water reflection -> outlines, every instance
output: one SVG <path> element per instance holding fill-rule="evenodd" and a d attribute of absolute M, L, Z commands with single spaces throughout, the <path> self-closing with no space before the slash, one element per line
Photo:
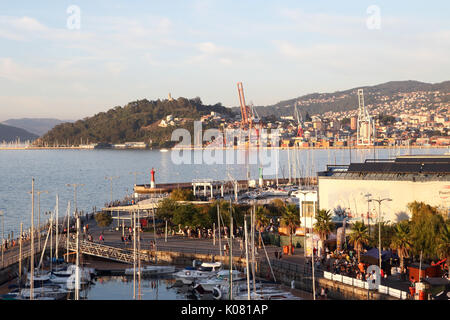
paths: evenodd
<path fill-rule="evenodd" d="M 85 289 L 81 296 L 88 300 L 133 300 L 133 277 L 117 276 L 99 276 L 94 282 L 94 284 Z M 173 287 L 176 279 L 168 278 L 143 278 L 141 281 L 140 295 L 142 300 L 187 300 L 192 299 L 187 292 L 181 292 L 178 287 Z M 138 283 L 136 280 L 136 298 L 139 294 Z"/>

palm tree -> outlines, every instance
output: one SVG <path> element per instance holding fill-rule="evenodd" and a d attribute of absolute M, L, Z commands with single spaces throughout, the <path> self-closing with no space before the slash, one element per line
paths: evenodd
<path fill-rule="evenodd" d="M 282 214 L 281 223 L 288 228 L 288 233 L 290 237 L 290 240 L 289 255 L 292 255 L 292 247 L 293 247 L 292 243 L 292 239 L 296 229 L 301 224 L 299 215 L 298 214 L 297 206 L 294 204 L 287 204 L 283 209 Z"/>
<path fill-rule="evenodd" d="M 261 248 L 262 239 L 261 234 L 261 230 L 269 224 L 269 219 L 267 215 L 268 211 L 264 206 L 259 206 L 256 208 L 255 217 L 255 221 L 256 227 L 259 232 L 259 248 Z"/>
<path fill-rule="evenodd" d="M 364 224 L 364 223 L 360 221 L 357 221 L 352 225 L 351 232 L 349 235 L 349 241 L 353 246 L 357 252 L 358 260 L 359 263 L 360 261 L 360 252 L 362 249 L 364 244 L 367 244 L 369 240 L 368 232 L 368 228 Z"/>
<path fill-rule="evenodd" d="M 411 239 L 410 228 L 408 221 L 404 221 L 397 223 L 394 227 L 394 234 L 391 240 L 390 248 L 397 250 L 398 255 L 400 259 L 400 267 L 402 274 L 404 269 L 404 258 L 409 256 L 409 251 L 412 245 Z"/>
<path fill-rule="evenodd" d="M 316 223 L 314 224 L 314 228 L 319 234 L 321 240 L 324 241 L 326 240 L 328 235 L 332 232 L 335 226 L 333 222 L 330 220 L 332 220 L 332 216 L 329 210 L 322 209 L 317 211 L 316 219 Z"/>

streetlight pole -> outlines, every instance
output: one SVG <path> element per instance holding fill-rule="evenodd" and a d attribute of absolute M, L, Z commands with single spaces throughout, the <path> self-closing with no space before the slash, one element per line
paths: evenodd
<path fill-rule="evenodd" d="M 74 209 L 76 213 L 77 211 L 77 187 L 82 186 L 84 186 L 84 184 L 66 184 L 66 186 L 73 187 L 74 189 Z"/>
<path fill-rule="evenodd" d="M 38 197 L 38 233 L 38 251 L 42 250 L 41 249 L 41 234 L 40 217 L 40 195 L 43 193 L 49 194 L 47 190 L 37 190 L 36 193 Z"/>
<path fill-rule="evenodd" d="M 373 195 L 369 193 L 368 193 L 364 195 L 367 199 L 368 206 L 367 215 L 368 228 L 369 234 L 369 239 L 370 237 L 370 224 L 369 220 L 370 208 L 369 203 L 371 202 L 370 197 Z"/>
<path fill-rule="evenodd" d="M 31 228 L 30 232 L 31 236 L 31 247 L 30 268 L 30 300 L 34 300 L 33 294 L 34 292 L 34 240 L 34 178 L 32 178 L 32 190 L 31 192 L 32 196 L 32 200 L 31 221 Z"/>
<path fill-rule="evenodd" d="M 1 243 L 2 247 L 2 268 L 4 268 L 4 246 L 5 248 L 4 243 L 4 211 L 2 210 L 0 210 L 0 214 L 2 218 L 2 245 Z"/>
<path fill-rule="evenodd" d="M 303 211 L 303 203 L 304 201 L 305 203 L 306 201 L 306 195 L 310 192 L 308 191 L 303 191 L 299 190 L 298 193 L 300 193 L 303 195 L 303 202 L 302 201 L 301 203 L 300 198 L 299 199 L 299 214 L 300 226 L 301 224 L 301 219 L 304 214 Z M 306 257 L 306 221 L 306 216 L 305 219 L 305 235 L 304 252 L 304 256 Z"/>
<path fill-rule="evenodd" d="M 143 172 L 133 171 L 135 172 L 130 172 L 130 174 L 134 174 L 135 179 L 134 180 L 134 184 L 136 187 L 137 183 L 137 175 L 142 174 L 143 174 Z"/>
<path fill-rule="evenodd" d="M 112 185 L 112 180 L 120 177 L 117 176 L 109 176 L 105 177 L 106 180 L 110 180 L 110 196 L 111 200 L 110 203 L 112 207 L 113 199 L 113 195 L 112 190 L 113 192 Z M 117 211 L 118 218 L 117 220 L 118 222 L 117 227 L 120 227 L 120 213 L 121 212 Z"/>
<path fill-rule="evenodd" d="M 380 197 L 377 199 L 371 199 L 369 200 L 378 202 L 379 206 L 378 215 L 378 233 L 379 251 L 379 266 L 381 272 L 381 261 L 382 263 L 381 254 L 381 213 L 381 203 L 384 201 L 392 201 L 392 199 L 388 198 L 381 199 Z"/>
<path fill-rule="evenodd" d="M 115 179 L 120 178 L 117 176 L 109 176 L 104 178 L 107 180 L 110 180 L 110 189 L 111 205 L 113 201 L 112 188 L 112 180 Z"/>
<path fill-rule="evenodd" d="M 50 269 L 52 272 L 53 254 L 53 211 L 48 211 L 50 212 L 45 212 L 45 215 L 50 215 L 49 223 L 50 225 Z"/>

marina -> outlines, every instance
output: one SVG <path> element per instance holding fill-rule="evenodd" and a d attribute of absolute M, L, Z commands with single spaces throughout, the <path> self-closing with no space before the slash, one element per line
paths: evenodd
<path fill-rule="evenodd" d="M 327 284 L 326 269 L 318 266 L 316 270 L 308 265 L 306 236 L 310 235 L 313 224 L 312 219 L 307 219 L 302 210 L 309 211 L 308 207 L 300 208 L 301 227 L 295 233 L 304 237 L 297 253 L 292 255 L 283 255 L 283 260 L 279 262 L 279 245 L 269 242 L 261 248 L 261 237 L 258 251 L 253 217 L 256 206 L 270 206 L 274 200 L 301 207 L 307 193 L 317 196 L 318 178 L 300 177 L 301 171 L 295 173 L 289 161 L 289 177 L 278 177 L 278 171 L 274 177 L 262 177 L 261 173 L 253 179 L 237 180 L 228 172 L 228 180 L 194 179 L 190 182 L 168 183 L 156 183 L 155 176 L 160 177 L 159 170 L 151 169 L 150 184 L 137 184 L 136 174 L 132 195 L 120 200 L 112 201 L 92 211 L 78 212 L 79 194 L 74 193 L 75 209 L 68 200 L 67 210 L 58 217 L 57 212 L 61 210 L 54 206 L 51 216 L 46 216 L 46 226 L 33 242 L 34 254 L 30 250 L 30 243 L 26 239 L 24 248 L 21 241 L 17 242 L 2 255 L 3 270 L 10 270 L 2 278 L 12 290 L 5 292 L 3 299 L 82 299 L 89 299 L 89 293 L 98 281 L 105 282 L 102 277 L 112 277 L 116 287 L 120 277 L 125 288 L 132 282 L 133 291 L 129 299 L 141 299 L 142 280 L 149 277 L 172 281 L 173 286 L 187 295 L 186 299 L 218 300 L 225 299 L 310 299 L 315 299 L 316 287 Z M 231 242 L 224 227 L 233 229 L 233 219 L 225 222 L 217 206 L 217 226 L 223 225 L 219 233 L 215 227 L 209 235 L 188 229 L 168 232 L 159 222 L 157 232 L 155 221 L 162 204 L 171 194 L 180 190 L 191 192 L 195 198 L 188 201 L 179 201 L 178 205 L 213 206 L 216 201 L 252 208 L 249 218 L 250 236 L 238 232 Z M 110 226 L 106 229 L 93 217 L 101 213 L 111 215 Z M 407 288 L 400 289 L 399 284 L 392 283 L 391 291 L 399 290 L 399 299 L 407 298 Z M 36 271 L 31 273 L 26 267 L 29 263 L 29 257 L 35 255 Z M 380 293 L 371 293 L 372 299 L 387 299 L 388 295 Z M 329 298 L 340 299 L 338 294 L 330 291 Z M 109 199 L 114 200 L 111 179 Z M 61 264 L 61 260 L 72 261 L 69 265 Z M 86 238 L 88 225 L 90 238 Z M 56 218 L 58 227 L 51 221 Z M 308 155 L 305 166 L 311 160 Z M 280 290 L 283 285 L 289 290 Z M 246 244 L 250 240 L 254 245 Z M 146 225 L 146 232 L 141 231 Z"/>

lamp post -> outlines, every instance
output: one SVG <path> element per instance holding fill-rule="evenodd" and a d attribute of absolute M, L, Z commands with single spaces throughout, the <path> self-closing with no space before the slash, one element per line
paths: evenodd
<path fill-rule="evenodd" d="M 370 207 L 369 205 L 371 201 L 370 196 L 371 198 L 372 194 L 368 193 L 364 195 L 367 199 L 368 206 L 367 213 L 367 219 L 368 225 L 369 237 L 370 239 L 370 224 L 369 219 L 370 211 Z"/>
<path fill-rule="evenodd" d="M 300 201 L 300 198 L 299 201 L 299 210 L 300 226 L 301 224 L 301 218 L 303 215 L 303 202 Z M 303 191 L 299 190 L 297 192 L 302 194 L 304 199 L 303 201 L 306 202 L 306 195 L 310 192 L 308 191 Z M 304 250 L 304 255 L 306 258 L 306 238 L 305 236 Z M 305 234 L 306 236 L 306 217 L 305 219 Z"/>
<path fill-rule="evenodd" d="M 110 180 L 110 189 L 111 205 L 113 201 L 112 188 L 112 180 L 115 179 L 120 178 L 117 176 L 109 176 L 104 178 L 107 180 Z"/>
<path fill-rule="evenodd" d="M 45 215 L 50 215 L 49 221 L 50 227 L 50 270 L 52 270 L 53 254 L 53 212 L 51 211 L 47 212 L 45 212 Z"/>
<path fill-rule="evenodd" d="M 32 201 L 31 220 L 31 230 L 30 228 L 31 241 L 30 246 L 31 246 L 30 267 L 30 300 L 33 300 L 34 284 L 34 251 L 35 247 L 34 242 L 34 178 L 32 178 L 32 189 L 31 193 L 32 197 Z"/>
<path fill-rule="evenodd" d="M 135 172 L 130 172 L 130 174 L 134 174 L 135 179 L 134 180 L 134 184 L 136 187 L 137 183 L 137 175 L 142 174 L 143 174 L 143 172 L 133 171 Z"/>
<path fill-rule="evenodd" d="M 106 180 L 110 180 L 110 197 L 111 199 L 110 202 L 111 207 L 113 203 L 113 197 L 112 180 L 120 177 L 114 176 L 109 176 L 105 177 Z M 117 220 L 118 222 L 117 227 L 121 226 L 120 225 L 120 213 L 121 212 L 117 211 L 118 218 Z"/>
<path fill-rule="evenodd" d="M 48 191 L 46 190 L 38 190 L 34 192 L 37 194 L 38 200 L 38 236 L 38 249 L 40 252 L 41 248 L 41 234 L 40 217 L 40 194 L 44 193 L 48 194 Z"/>
<path fill-rule="evenodd" d="M 384 201 L 392 201 L 392 199 L 388 198 L 381 199 L 380 197 L 377 199 L 369 199 L 372 201 L 378 202 L 379 206 L 378 215 L 378 233 L 379 251 L 379 266 L 381 272 L 381 225 L 380 221 L 381 215 L 381 203 Z"/>
<path fill-rule="evenodd" d="M 0 210 L 0 214 L 2 218 L 2 245 L 1 243 L 2 247 L 2 268 L 4 268 L 4 246 L 5 248 L 4 243 L 4 211 L 2 210 Z"/>
<path fill-rule="evenodd" d="M 82 186 L 84 186 L 84 184 L 66 184 L 66 186 L 73 187 L 74 189 L 74 209 L 76 213 L 77 211 L 77 187 Z"/>

